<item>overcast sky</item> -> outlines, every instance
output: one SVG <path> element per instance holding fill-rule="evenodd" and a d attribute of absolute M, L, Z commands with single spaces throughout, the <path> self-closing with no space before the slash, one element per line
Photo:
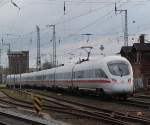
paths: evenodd
<path fill-rule="evenodd" d="M 74 60 L 78 60 L 79 57 L 85 56 L 85 51 L 78 48 L 87 45 L 95 47 L 94 48 L 91 55 L 93 59 L 99 56 L 101 52 L 99 49 L 100 45 L 104 45 L 104 52 L 107 54 L 114 54 L 119 52 L 121 47 L 124 43 L 123 35 L 124 29 L 124 12 L 115 14 L 115 1 L 117 6 L 117 9 L 128 10 L 128 23 L 129 41 L 129 45 L 131 45 L 135 42 L 139 42 L 137 40 L 140 33 L 145 33 L 148 40 L 149 39 L 150 19 L 150 0 L 13 0 L 0 0 L 0 39 L 3 39 L 4 43 L 11 43 L 11 50 L 15 51 L 22 50 L 30 50 L 30 67 L 35 66 L 36 62 L 36 43 L 37 39 L 36 30 L 36 25 L 39 25 L 40 29 L 41 39 L 41 50 L 42 62 L 51 60 L 52 50 L 52 42 L 49 41 L 52 39 L 52 28 L 46 27 L 46 25 L 56 25 L 57 52 L 57 58 L 59 63 L 72 62 L 71 58 Z M 8 66 L 6 53 L 8 47 L 4 46 L 0 43 L 2 51 L 1 62 L 3 66 Z M 88 34 L 92 34 L 87 44 L 87 36 L 81 34 Z M 64 10 L 64 1 L 65 1 L 65 13 Z M 15 6 L 11 3 L 15 3 L 18 7 Z"/>

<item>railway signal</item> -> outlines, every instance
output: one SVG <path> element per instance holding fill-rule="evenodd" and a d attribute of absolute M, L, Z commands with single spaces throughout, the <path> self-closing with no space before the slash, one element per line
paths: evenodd
<path fill-rule="evenodd" d="M 103 50 L 104 50 L 104 46 L 102 44 L 99 48 L 101 51 L 101 55 L 104 55 Z"/>
<path fill-rule="evenodd" d="M 34 95 L 33 98 L 33 104 L 35 111 L 36 109 L 37 114 L 39 114 L 39 113 L 42 109 L 42 98 L 40 96 Z"/>

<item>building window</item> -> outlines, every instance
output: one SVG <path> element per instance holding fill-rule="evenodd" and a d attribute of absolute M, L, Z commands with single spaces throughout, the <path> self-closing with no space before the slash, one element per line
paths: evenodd
<path fill-rule="evenodd" d="M 141 61 L 141 53 L 139 52 L 137 52 L 137 60 L 136 60 L 139 65 Z"/>

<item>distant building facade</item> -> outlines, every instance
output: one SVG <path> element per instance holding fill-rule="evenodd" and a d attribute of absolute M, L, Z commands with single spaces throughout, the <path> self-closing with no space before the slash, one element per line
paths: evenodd
<path fill-rule="evenodd" d="M 126 57 L 130 62 L 132 65 L 134 73 L 134 82 L 138 89 L 138 87 L 150 88 L 150 43 L 145 43 L 145 41 L 144 34 L 142 34 L 139 39 L 140 41 L 140 43 L 134 43 L 133 46 L 126 46 L 122 47 L 120 52 L 122 56 Z"/>
<path fill-rule="evenodd" d="M 9 72 L 8 74 L 18 74 L 22 73 L 29 72 L 29 51 L 12 51 L 8 52 L 8 59 L 9 65 L 9 69 L 8 73 Z"/>

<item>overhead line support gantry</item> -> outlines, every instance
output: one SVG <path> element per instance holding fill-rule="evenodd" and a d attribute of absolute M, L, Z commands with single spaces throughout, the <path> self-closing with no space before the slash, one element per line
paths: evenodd
<path fill-rule="evenodd" d="M 128 15 L 127 10 L 125 10 L 119 9 L 121 10 L 117 9 L 116 4 L 115 2 L 115 14 L 118 10 L 120 13 L 123 12 L 125 13 L 125 21 L 124 34 L 124 46 L 128 46 L 128 20 L 127 15 L 127 13 Z"/>

